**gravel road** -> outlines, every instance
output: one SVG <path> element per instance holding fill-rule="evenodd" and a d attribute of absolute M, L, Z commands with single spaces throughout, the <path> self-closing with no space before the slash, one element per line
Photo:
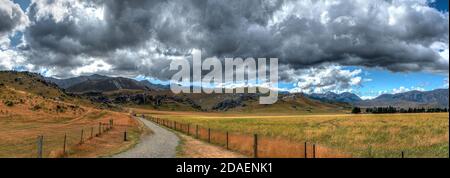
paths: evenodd
<path fill-rule="evenodd" d="M 144 135 L 141 139 L 140 143 L 139 143 L 133 148 L 117 155 L 113 156 L 113 158 L 174 158 L 176 155 L 176 148 L 179 142 L 178 136 L 171 132 L 147 120 L 142 118 L 137 118 L 147 126 L 154 133 L 149 135 Z"/>

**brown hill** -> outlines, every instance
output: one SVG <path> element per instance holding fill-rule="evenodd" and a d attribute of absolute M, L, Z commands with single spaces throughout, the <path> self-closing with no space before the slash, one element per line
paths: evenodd
<path fill-rule="evenodd" d="M 92 80 L 87 80 L 80 83 L 67 88 L 67 92 L 75 93 L 104 92 L 109 92 L 123 90 L 148 90 L 148 88 L 143 84 L 139 82 L 132 79 L 117 77 L 119 78 L 107 78 Z"/>

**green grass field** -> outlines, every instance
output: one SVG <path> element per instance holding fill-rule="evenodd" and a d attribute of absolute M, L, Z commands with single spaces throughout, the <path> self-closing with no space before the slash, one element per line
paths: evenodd
<path fill-rule="evenodd" d="M 449 113 L 404 114 L 362 115 L 340 114 L 314 115 L 273 115 L 273 114 L 265 116 L 261 112 L 255 115 L 247 114 L 231 114 L 209 113 L 187 112 L 169 112 L 142 110 L 136 112 L 145 113 L 152 116 L 201 126 L 223 131 L 239 132 L 252 134 L 255 133 L 270 136 L 278 136 L 300 142 L 306 141 L 337 149 L 341 151 L 350 153 L 355 157 L 400 157 L 403 150 L 405 157 L 449 157 Z"/>

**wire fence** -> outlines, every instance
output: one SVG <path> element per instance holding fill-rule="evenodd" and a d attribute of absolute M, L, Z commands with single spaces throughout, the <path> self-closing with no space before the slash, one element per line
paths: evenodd
<path fill-rule="evenodd" d="M 250 157 L 261 158 L 350 158 L 353 156 L 348 153 L 344 153 L 337 150 L 325 147 L 314 143 L 298 142 L 279 137 L 274 137 L 255 134 L 250 134 L 217 130 L 212 129 L 190 124 L 155 117 L 141 116 L 155 123 L 207 142 L 213 144 L 224 147 L 229 150 L 235 151 Z"/>
<path fill-rule="evenodd" d="M 0 150 L 1 154 L 0 157 L 17 157 L 40 158 L 54 158 L 71 157 L 69 156 L 76 153 L 76 148 L 85 144 L 99 144 L 90 140 L 101 137 L 104 135 L 108 134 L 112 131 L 123 131 L 123 140 L 127 142 L 127 129 L 131 126 L 120 124 L 114 124 L 114 120 L 110 119 L 108 123 L 100 122 L 96 124 L 73 124 L 64 126 L 64 129 L 56 129 L 47 131 L 45 134 L 40 134 L 34 137 L 28 136 L 21 139 L 16 139 L 13 141 L 7 141 L 0 145 Z"/>
<path fill-rule="evenodd" d="M 175 130 L 203 141 L 223 147 L 228 150 L 236 151 L 237 152 L 250 157 L 263 158 L 351 158 L 355 156 L 349 153 L 315 143 L 294 141 L 283 137 L 278 137 L 227 131 L 211 129 L 188 123 L 179 122 L 171 120 L 142 115 L 142 117 L 152 121 L 157 124 L 164 126 L 170 129 Z M 433 155 L 428 151 L 409 151 L 408 153 L 404 151 L 385 151 L 386 154 L 381 153 L 376 155 L 370 146 L 362 152 L 368 152 L 361 157 L 374 158 L 374 157 L 393 158 L 431 157 L 442 157 L 437 155 Z M 444 155 L 448 155 L 448 151 L 443 150 Z M 421 155 L 432 155 L 430 156 L 419 156 Z"/>

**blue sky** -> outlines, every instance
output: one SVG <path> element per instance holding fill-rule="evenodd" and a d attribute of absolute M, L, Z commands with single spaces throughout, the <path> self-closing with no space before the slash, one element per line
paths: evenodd
<path fill-rule="evenodd" d="M 20 44 L 22 36 L 22 33 L 19 32 L 17 33 L 13 36 L 11 38 L 11 45 L 14 46 L 18 46 L 16 45 Z M 27 11 L 26 10 L 30 4 L 31 2 L 31 0 L 12 0 L 16 3 L 19 4 L 23 11 Z"/>
<path fill-rule="evenodd" d="M 448 11 L 449 3 L 449 1 L 447 0 L 437 0 L 434 2 L 430 4 L 437 9 L 441 10 L 442 11 Z"/>
<path fill-rule="evenodd" d="M 394 90 L 402 89 L 402 87 L 408 90 L 423 90 L 427 91 L 439 88 L 444 88 L 444 81 L 447 77 L 443 75 L 422 72 L 404 73 L 394 73 L 386 70 L 376 69 L 363 69 L 363 73 L 360 75 L 365 79 L 369 79 L 369 81 L 363 82 L 362 86 L 355 88 L 355 93 L 360 96 L 369 97 L 375 97 L 381 94 L 388 93 L 394 93 Z M 350 69 L 357 68 L 359 67 L 348 67 Z"/>
<path fill-rule="evenodd" d="M 361 69 L 362 71 L 360 75 L 364 80 L 361 86 L 354 87 L 352 92 L 364 97 L 367 98 L 375 97 L 383 93 L 391 93 L 398 89 L 412 90 L 416 89 L 423 90 L 432 90 L 434 89 L 448 87 L 448 74 L 439 74 L 422 72 L 394 73 L 386 70 L 367 68 L 356 66 L 342 67 L 346 70 L 354 70 Z M 442 11 L 448 11 L 449 0 L 437 0 L 430 4 L 433 7 Z M 13 47 L 20 43 L 22 35 L 21 33 L 17 33 L 10 38 Z M 31 0 L 14 0 L 14 2 L 19 4 L 24 11 L 28 8 Z M 295 86 L 291 83 L 279 83 L 280 88 L 291 88 Z M 153 82 L 158 83 L 167 84 L 167 82 L 152 79 L 148 79 Z M 135 78 L 141 80 L 145 77 L 140 76 Z M 16 67 L 16 69 L 20 69 L 20 67 Z"/>

